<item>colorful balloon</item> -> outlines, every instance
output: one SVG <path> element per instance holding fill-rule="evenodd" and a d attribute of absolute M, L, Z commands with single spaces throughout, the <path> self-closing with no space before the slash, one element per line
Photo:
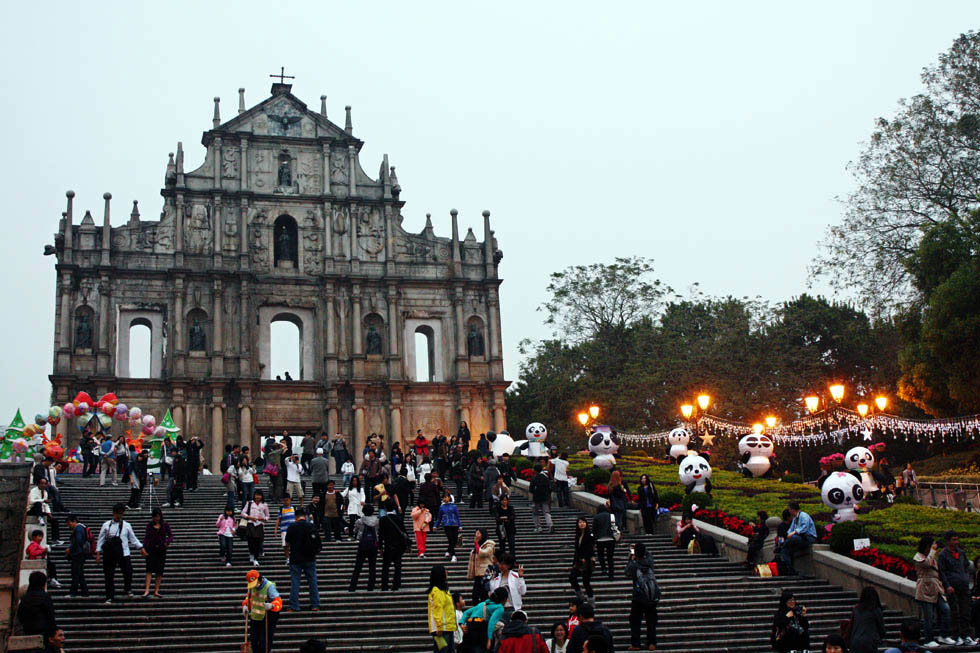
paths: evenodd
<path fill-rule="evenodd" d="M 19 454 L 22 454 L 26 452 L 29 446 L 29 444 L 27 440 L 23 438 L 18 438 L 13 440 L 11 444 L 14 451 Z"/>
<path fill-rule="evenodd" d="M 48 414 L 49 418 L 54 418 L 59 419 L 62 417 L 63 411 L 60 406 L 55 405 L 50 407 Z"/>
<path fill-rule="evenodd" d="M 128 407 L 124 404 L 121 403 L 116 405 L 113 415 L 117 421 L 125 421 L 129 417 Z"/>
<path fill-rule="evenodd" d="M 129 412 L 129 416 L 131 420 L 135 421 L 139 421 L 142 417 L 142 412 L 141 408 L 133 406 L 135 407 L 130 408 Z"/>
<path fill-rule="evenodd" d="M 66 418 L 70 419 L 76 416 L 76 409 L 73 403 L 66 403 L 63 408 L 63 414 Z"/>
<path fill-rule="evenodd" d="M 148 414 L 143 416 L 142 422 L 145 426 L 149 426 L 151 429 L 156 426 L 156 421 L 154 415 Z"/>
<path fill-rule="evenodd" d="M 75 407 L 76 415 L 86 415 L 89 411 L 89 404 L 86 402 L 79 402 Z"/>
<path fill-rule="evenodd" d="M 112 424 L 112 416 L 104 414 L 98 414 L 98 420 L 101 425 L 104 429 L 109 429 Z"/>
<path fill-rule="evenodd" d="M 46 416 L 39 413 L 35 415 L 34 421 L 38 426 L 42 426 L 48 422 Z"/>
<path fill-rule="evenodd" d="M 111 417 L 115 411 L 115 406 L 112 404 L 107 402 L 102 404 L 101 411 L 103 414 Z"/>
<path fill-rule="evenodd" d="M 152 433 L 154 437 L 161 438 L 165 437 L 167 433 L 165 428 L 161 426 L 156 426 Z"/>

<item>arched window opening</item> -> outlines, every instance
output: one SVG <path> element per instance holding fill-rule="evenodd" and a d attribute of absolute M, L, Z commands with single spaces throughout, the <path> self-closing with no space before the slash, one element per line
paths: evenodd
<path fill-rule="evenodd" d="M 431 382 L 435 380 L 435 364 L 434 333 L 431 327 L 422 324 L 415 331 L 415 345 L 416 381 L 423 382 Z"/>
<path fill-rule="evenodd" d="M 290 216 L 285 214 L 278 217 L 275 222 L 273 231 L 274 243 L 274 259 L 276 268 L 296 268 L 298 264 L 298 234 L 296 221 Z"/>
<path fill-rule="evenodd" d="M 268 375 L 270 379 L 286 381 L 303 379 L 302 356 L 302 323 L 294 316 L 283 314 L 274 317 L 270 324 L 270 368 Z"/>
<path fill-rule="evenodd" d="M 129 330 L 129 378 L 151 378 L 151 360 L 152 330 L 151 323 L 144 319 L 135 319 L 130 323 Z"/>

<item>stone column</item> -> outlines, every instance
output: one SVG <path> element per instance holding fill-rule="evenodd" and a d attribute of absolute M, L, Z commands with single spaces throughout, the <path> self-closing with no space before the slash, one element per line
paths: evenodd
<path fill-rule="evenodd" d="M 222 140 L 220 137 L 216 137 L 213 142 L 213 158 L 214 162 L 213 179 L 213 188 L 221 188 L 222 166 Z"/>
<path fill-rule="evenodd" d="M 327 285 L 325 303 L 326 319 L 326 351 L 328 356 L 336 355 L 337 350 L 336 343 L 336 316 L 334 303 L 335 299 L 333 285 Z"/>
<path fill-rule="evenodd" d="M 240 190 L 244 191 L 248 190 L 248 138 L 244 136 L 241 138 L 240 149 Z"/>
<path fill-rule="evenodd" d="M 506 429 L 505 410 L 505 401 L 503 391 L 494 390 L 493 395 L 493 422 L 494 430 L 499 433 L 501 431 Z"/>
<path fill-rule="evenodd" d="M 362 355 L 362 336 L 361 313 L 361 304 L 360 289 L 359 285 L 355 284 L 352 287 L 352 301 L 353 305 L 352 318 L 353 355 Z"/>
<path fill-rule="evenodd" d="M 391 433 L 390 442 L 401 442 L 402 438 L 401 407 L 397 405 L 392 405 L 390 409 L 391 429 Z"/>
<path fill-rule="evenodd" d="M 173 318 L 174 330 L 174 349 L 177 354 L 184 352 L 184 309 L 183 305 L 184 285 L 183 277 L 177 277 L 174 281 L 174 301 L 175 309 Z"/>
<path fill-rule="evenodd" d="M 467 354 L 466 343 L 466 330 L 463 311 L 464 303 L 464 295 L 462 286 L 457 286 L 454 291 L 453 302 L 455 311 L 457 354 L 457 358 L 466 358 Z"/>
<path fill-rule="evenodd" d="M 212 374 L 215 376 L 223 376 L 223 317 L 222 286 L 220 280 L 215 280 L 214 285 L 212 325 Z"/>
<path fill-rule="evenodd" d="M 359 470 L 362 459 L 361 452 L 366 444 L 365 423 L 365 409 L 361 404 L 354 407 L 354 417 L 353 452 L 356 463 L 356 468 Z"/>
<path fill-rule="evenodd" d="M 249 252 L 248 247 L 248 218 L 249 204 L 247 198 L 243 197 L 240 200 L 240 225 L 239 230 L 240 234 L 239 245 L 239 249 L 241 260 L 241 266 L 244 270 L 248 265 L 248 256 Z"/>
<path fill-rule="evenodd" d="M 72 336 L 71 332 L 72 316 L 72 280 L 70 271 L 65 271 L 62 276 L 61 293 L 61 302 L 60 349 L 70 350 L 72 346 Z"/>
<path fill-rule="evenodd" d="M 221 194 L 215 194 L 212 201 L 211 220 L 213 232 L 213 251 L 212 253 L 215 267 L 221 268 L 222 264 L 222 250 L 223 244 L 222 213 L 223 203 Z"/>
<path fill-rule="evenodd" d="M 489 289 L 487 298 L 489 329 L 488 328 L 490 359 L 493 360 L 500 357 L 499 322 L 499 304 L 496 291 L 495 289 Z"/>
<path fill-rule="evenodd" d="M 355 173 L 357 166 L 357 155 L 355 146 L 349 144 L 348 148 L 349 168 L 349 197 L 356 197 L 356 178 Z"/>
<path fill-rule="evenodd" d="M 240 406 L 240 436 L 239 441 L 242 446 L 251 446 L 252 430 L 252 413 L 251 406 L 245 403 Z"/>
<path fill-rule="evenodd" d="M 242 279 L 240 286 L 240 292 L 239 299 L 240 305 L 239 310 L 240 324 L 238 329 L 239 335 L 239 373 L 246 376 L 250 374 L 250 350 L 251 352 L 250 326 L 254 320 L 250 319 L 249 304 L 249 285 L 247 279 Z"/>
<path fill-rule="evenodd" d="M 225 442 L 224 435 L 223 405 L 220 398 L 220 393 L 215 395 L 215 400 L 212 405 L 211 452 L 211 465 L 210 469 L 215 473 L 219 470 Z"/>
<path fill-rule="evenodd" d="M 172 417 L 176 425 L 181 429 L 186 431 L 186 426 L 184 418 L 184 409 L 183 405 L 176 404 L 173 409 Z"/>
<path fill-rule="evenodd" d="M 338 433 L 339 423 L 339 412 L 337 407 L 338 403 L 338 392 L 334 389 L 327 390 L 327 403 L 328 407 L 327 414 L 327 433 L 331 438 Z"/>
<path fill-rule="evenodd" d="M 110 316 L 110 300 L 111 288 L 108 275 L 102 275 L 99 287 L 99 342 L 97 358 L 98 364 L 98 372 L 105 374 L 110 374 L 109 363 L 111 359 L 109 348 Z"/>
<path fill-rule="evenodd" d="M 323 235 L 324 251 L 324 256 L 326 263 L 326 271 L 329 272 L 333 269 L 331 261 L 333 254 L 332 223 L 332 204 L 328 201 L 324 201 L 322 207 L 324 219 L 324 231 Z"/>
<path fill-rule="evenodd" d="M 387 295 L 388 307 L 388 331 L 387 335 L 389 356 L 393 358 L 397 357 L 399 352 L 398 341 L 400 330 L 398 322 L 398 295 L 397 288 L 393 285 L 388 287 Z"/>
<path fill-rule="evenodd" d="M 101 266 L 110 266 L 111 231 L 110 214 L 110 208 L 111 194 L 107 192 L 103 194 L 104 202 L 104 218 L 101 243 Z"/>
<path fill-rule="evenodd" d="M 178 193 L 176 197 L 175 212 L 175 253 L 176 265 L 179 267 L 183 266 L 183 258 L 184 240 L 183 233 L 184 211 L 185 211 L 183 194 Z"/>
<path fill-rule="evenodd" d="M 321 145 L 322 159 L 322 193 L 326 195 L 331 193 L 330 180 L 330 147 L 329 143 L 324 143 Z"/>

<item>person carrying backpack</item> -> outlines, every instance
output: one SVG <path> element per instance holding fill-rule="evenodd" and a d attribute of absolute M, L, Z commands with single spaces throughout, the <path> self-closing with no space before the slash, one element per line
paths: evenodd
<path fill-rule="evenodd" d="M 295 522 L 288 527 L 285 538 L 285 553 L 288 558 L 291 578 L 291 583 L 289 601 L 289 611 L 300 611 L 299 596 L 299 590 L 302 576 L 306 577 L 309 587 L 310 602 L 312 611 L 319 611 L 320 605 L 316 567 L 316 557 L 322 548 L 322 541 L 318 531 L 306 517 L 306 512 L 303 506 L 295 509 Z"/>
<path fill-rule="evenodd" d="M 382 551 L 382 570 L 381 591 L 387 591 L 389 586 L 389 574 L 391 566 L 394 565 L 394 578 L 391 587 L 392 591 L 398 591 L 401 585 L 402 565 L 402 557 L 410 546 L 410 540 L 404 530 L 403 521 L 394 510 L 394 502 L 389 498 L 381 507 L 387 512 L 379 521 L 379 539 Z"/>
<path fill-rule="evenodd" d="M 373 591 L 376 579 L 376 566 L 379 543 L 378 527 L 379 523 L 378 517 L 374 514 L 373 506 L 369 504 L 363 506 L 363 515 L 356 522 L 354 526 L 354 538 L 357 542 L 357 550 L 354 568 L 348 589 L 349 592 L 355 592 L 360 574 L 366 560 L 369 566 L 368 591 Z"/>
<path fill-rule="evenodd" d="M 529 626 L 527 622 L 527 614 L 522 610 L 516 610 L 512 615 L 510 621 L 505 625 L 501 634 L 499 653 L 549 653 L 544 639 L 538 629 Z"/>
<path fill-rule="evenodd" d="M 69 546 L 67 553 L 71 568 L 71 581 L 69 595 L 73 597 L 80 595 L 86 598 L 89 594 L 88 587 L 86 580 L 84 567 L 86 560 L 94 555 L 96 544 L 94 536 L 84 524 L 79 523 L 77 516 L 69 514 L 66 521 L 70 532 L 69 539 Z"/>
<path fill-rule="evenodd" d="M 631 634 L 631 650 L 640 650 L 641 630 L 642 623 L 645 619 L 647 629 L 646 644 L 649 650 L 656 650 L 657 604 L 660 598 L 660 588 L 654 573 L 653 558 L 648 555 L 643 541 L 631 546 L 631 552 L 625 570 L 625 576 L 632 581 L 632 599 L 629 619 Z"/>

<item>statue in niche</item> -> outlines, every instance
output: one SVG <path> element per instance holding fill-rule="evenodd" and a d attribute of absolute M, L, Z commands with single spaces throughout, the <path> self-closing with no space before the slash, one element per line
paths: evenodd
<path fill-rule="evenodd" d="M 206 351 L 206 335 L 204 329 L 201 325 L 199 320 L 195 319 L 190 329 L 189 336 L 189 347 L 190 351 Z"/>
<path fill-rule="evenodd" d="M 92 328 L 87 313 L 82 313 L 79 317 L 76 327 L 75 336 L 75 349 L 91 349 L 92 345 Z"/>
<path fill-rule="evenodd" d="M 366 335 L 366 353 L 369 355 L 382 355 L 383 349 L 382 337 L 374 325 L 369 325 Z"/>
<path fill-rule="evenodd" d="M 279 261 L 293 261 L 291 242 L 291 237 L 288 230 L 285 225 L 281 225 L 276 241 L 276 256 Z"/>
<path fill-rule="evenodd" d="M 290 162 L 288 158 L 284 158 L 280 160 L 278 172 L 278 185 L 281 187 L 290 187 L 292 184 Z"/>
<path fill-rule="evenodd" d="M 484 338 L 475 325 L 471 325 L 467 338 L 467 345 L 468 355 L 472 357 L 479 357 L 485 355 L 485 349 Z"/>

